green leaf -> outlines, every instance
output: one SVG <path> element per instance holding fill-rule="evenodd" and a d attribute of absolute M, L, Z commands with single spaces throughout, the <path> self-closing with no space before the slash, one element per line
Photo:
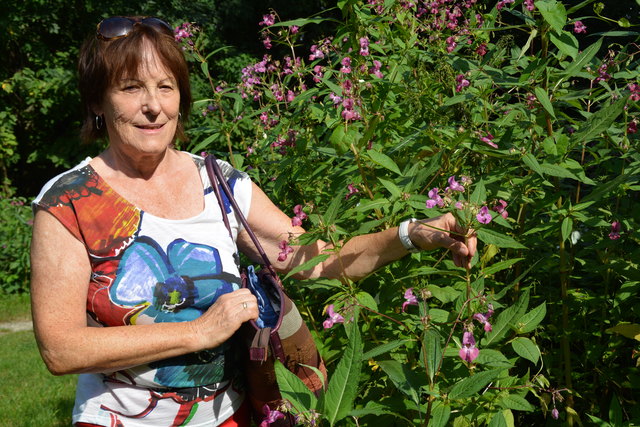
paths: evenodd
<path fill-rule="evenodd" d="M 478 358 L 474 362 L 478 364 L 496 368 L 501 367 L 506 368 L 510 368 L 515 365 L 511 362 L 499 351 L 487 348 L 483 348 L 480 352 Z"/>
<path fill-rule="evenodd" d="M 511 237 L 498 232 L 488 228 L 481 228 L 476 231 L 478 239 L 487 244 L 492 244 L 502 248 L 526 249 L 526 247 L 519 243 Z"/>
<path fill-rule="evenodd" d="M 338 421 L 345 417 L 352 410 L 354 401 L 357 394 L 359 379 L 362 366 L 362 356 L 363 348 L 359 330 L 355 322 L 344 326 L 352 329 L 350 330 L 348 344 L 338 363 L 330 380 L 324 398 L 324 415 L 332 427 Z"/>
<path fill-rule="evenodd" d="M 544 302 L 538 306 L 533 309 L 516 321 L 514 330 L 519 334 L 523 334 L 528 333 L 534 330 L 542 321 L 546 315 L 546 303 Z"/>
<path fill-rule="evenodd" d="M 589 142 L 602 133 L 609 129 L 609 127 L 613 124 L 623 111 L 628 99 L 628 95 L 619 99 L 611 105 L 602 108 L 590 117 L 585 123 L 581 125 L 580 130 L 573 134 L 572 139 L 580 143 L 581 144 Z"/>
<path fill-rule="evenodd" d="M 378 179 L 381 184 L 385 187 L 394 198 L 398 198 L 402 195 L 402 191 L 393 181 L 379 177 Z"/>
<path fill-rule="evenodd" d="M 488 425 L 490 427 L 515 427 L 514 417 L 510 409 L 506 409 L 501 412 L 495 414 L 491 421 Z"/>
<path fill-rule="evenodd" d="M 485 185 L 482 179 L 476 183 L 475 188 L 473 192 L 470 197 L 470 203 L 478 205 L 484 204 L 486 200 L 486 190 Z"/>
<path fill-rule="evenodd" d="M 562 31 L 559 36 L 552 32 L 549 36 L 552 43 L 564 54 L 570 57 L 575 60 L 578 56 L 579 52 L 579 45 L 578 41 L 574 35 L 566 31 Z"/>
<path fill-rule="evenodd" d="M 570 62 L 569 66 L 566 69 L 561 78 L 555 85 L 554 90 L 560 85 L 562 81 L 575 76 L 583 70 L 585 66 L 587 66 L 595 56 L 600 49 L 602 44 L 602 37 L 600 39 L 585 49 L 580 53 L 575 61 Z"/>
<path fill-rule="evenodd" d="M 446 426 L 451 414 L 451 409 L 449 404 L 439 402 L 434 405 L 432 409 L 431 416 L 428 426 L 431 427 L 442 427 Z"/>
<path fill-rule="evenodd" d="M 337 216 L 339 209 L 343 207 L 344 203 L 344 195 L 338 195 L 332 200 L 323 216 L 323 220 L 324 224 L 328 225 L 333 224 Z"/>
<path fill-rule="evenodd" d="M 323 262 L 331 256 L 328 254 L 321 254 L 314 257 L 310 260 L 302 264 L 295 267 L 288 272 L 284 278 L 285 279 L 290 277 L 294 275 L 299 272 L 308 270 Z"/>
<path fill-rule="evenodd" d="M 523 157 L 522 159 L 525 164 L 533 171 L 535 172 L 542 177 L 544 177 L 543 171 L 538 161 L 534 155 L 530 153 L 526 153 Z"/>
<path fill-rule="evenodd" d="M 407 339 L 400 339 L 402 340 L 397 340 L 389 342 L 379 346 L 375 347 L 363 354 L 362 359 L 363 361 L 367 361 L 380 355 L 384 354 L 397 348 L 407 343 Z"/>
<path fill-rule="evenodd" d="M 514 264 L 524 259 L 525 258 L 514 258 L 496 263 L 483 269 L 482 272 L 485 276 L 489 276 L 498 272 L 506 269 L 510 267 Z"/>
<path fill-rule="evenodd" d="M 375 163 L 399 175 L 403 175 L 395 162 L 388 156 L 375 150 L 368 150 L 366 153 L 371 160 Z"/>
<path fill-rule="evenodd" d="M 491 370 L 479 372 L 458 382 L 454 385 L 449 393 L 449 399 L 464 399 L 473 396 L 498 377 L 503 370 L 501 369 L 495 369 Z"/>
<path fill-rule="evenodd" d="M 534 90 L 537 99 L 541 104 L 546 111 L 555 119 L 555 113 L 549 97 L 547 93 L 544 89 L 540 87 L 536 87 Z"/>
<path fill-rule="evenodd" d="M 276 27 L 280 27 L 282 26 L 287 27 L 296 26 L 301 27 L 305 25 L 312 24 L 319 24 L 326 21 L 340 22 L 336 20 L 328 18 L 321 18 L 318 17 L 314 18 L 303 18 L 285 21 L 273 23 L 269 28 Z"/>
<path fill-rule="evenodd" d="M 515 352 L 520 356 L 530 361 L 536 365 L 540 356 L 540 352 L 536 344 L 532 342 L 529 338 L 522 337 L 518 337 L 512 341 L 511 344 Z"/>
<path fill-rule="evenodd" d="M 563 4 L 553 0 L 546 0 L 542 1 L 537 1 L 535 4 L 546 22 L 559 34 L 562 32 L 563 28 L 566 24 L 567 18 L 566 10 Z"/>
<path fill-rule="evenodd" d="M 530 403 L 523 397 L 519 395 L 513 394 L 509 394 L 502 399 L 498 401 L 499 405 L 504 408 L 513 410 L 530 412 L 535 410 L 535 407 Z"/>
<path fill-rule="evenodd" d="M 369 293 L 362 291 L 361 291 L 356 294 L 356 298 L 358 302 L 362 305 L 375 311 L 378 311 L 378 306 L 375 300 Z"/>
<path fill-rule="evenodd" d="M 317 407 L 317 398 L 297 375 L 290 371 L 280 362 L 276 359 L 274 366 L 277 382 L 283 397 L 291 402 L 296 409 L 301 412 L 305 410 Z"/>
<path fill-rule="evenodd" d="M 609 419 L 610 423 L 614 426 L 623 426 L 623 416 L 622 409 L 616 394 L 615 393 L 612 397 L 609 409 Z"/>
<path fill-rule="evenodd" d="M 570 217 L 565 217 L 562 222 L 561 225 L 561 229 L 562 241 L 566 241 L 569 237 L 573 229 L 573 219 Z"/>
<path fill-rule="evenodd" d="M 425 331 L 423 338 L 425 348 L 427 367 L 427 372 L 432 383 L 442 358 L 441 339 L 440 334 L 432 328 Z"/>
<path fill-rule="evenodd" d="M 481 342 L 481 348 L 490 346 L 492 344 L 499 342 L 511 328 L 511 325 L 525 313 L 529 303 L 529 290 L 521 291 L 521 295 L 514 305 L 507 308 L 498 315 L 496 321 L 493 325 L 493 330 L 484 337 Z"/>
<path fill-rule="evenodd" d="M 395 360 L 386 360 L 384 361 L 379 361 L 378 364 L 381 368 L 388 376 L 392 381 L 398 390 L 407 395 L 416 405 L 420 404 L 419 390 L 421 386 L 415 379 L 415 374 L 411 372 L 408 366 Z"/>

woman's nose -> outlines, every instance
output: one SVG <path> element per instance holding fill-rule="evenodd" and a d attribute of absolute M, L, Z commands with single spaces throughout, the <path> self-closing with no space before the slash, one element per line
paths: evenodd
<path fill-rule="evenodd" d="M 160 108 L 160 103 L 157 94 L 153 93 L 153 91 L 146 91 L 143 97 L 142 102 L 142 112 L 155 115 L 159 114 Z"/>

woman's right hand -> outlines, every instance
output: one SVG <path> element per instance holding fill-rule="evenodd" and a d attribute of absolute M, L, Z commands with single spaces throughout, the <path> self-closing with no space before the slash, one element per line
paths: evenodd
<path fill-rule="evenodd" d="M 255 296 L 247 289 L 243 288 L 226 294 L 221 295 L 211 307 L 197 319 L 191 321 L 194 333 L 202 349 L 208 349 L 216 347 L 229 339 L 240 327 L 243 323 L 252 319 L 256 320 L 259 315 L 257 300 Z"/>

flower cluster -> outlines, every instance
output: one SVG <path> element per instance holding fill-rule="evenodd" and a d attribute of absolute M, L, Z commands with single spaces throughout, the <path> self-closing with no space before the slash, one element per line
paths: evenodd
<path fill-rule="evenodd" d="M 614 220 L 611 224 L 611 231 L 609 234 L 609 238 L 612 240 L 616 240 L 620 238 L 620 222 Z"/>
<path fill-rule="evenodd" d="M 198 28 L 191 23 L 185 22 L 179 26 L 174 29 L 174 36 L 177 43 L 183 43 L 187 46 L 192 48 L 195 45 L 193 40 L 194 36 L 197 32 Z"/>
<path fill-rule="evenodd" d="M 279 244 L 280 252 L 277 259 L 280 263 L 286 260 L 289 254 L 294 252 L 293 248 L 290 247 L 287 241 L 288 240 L 282 240 Z"/>
<path fill-rule="evenodd" d="M 338 313 L 337 314 L 334 310 L 334 305 L 332 304 L 327 307 L 326 312 L 328 316 L 328 318 L 323 322 L 323 326 L 326 330 L 334 326 L 335 324 L 340 323 L 344 323 L 344 317 Z"/>
<path fill-rule="evenodd" d="M 291 220 L 292 226 L 300 226 L 302 225 L 302 221 L 306 219 L 308 217 L 306 213 L 302 210 L 302 206 L 298 204 L 293 208 L 294 216 Z"/>

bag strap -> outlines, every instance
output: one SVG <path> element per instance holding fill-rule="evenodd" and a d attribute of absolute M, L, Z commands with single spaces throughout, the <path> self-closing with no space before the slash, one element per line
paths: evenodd
<path fill-rule="evenodd" d="M 231 236 L 231 228 L 217 183 L 221 186 L 224 192 L 232 206 L 237 216 L 247 232 L 255 246 L 263 261 L 264 266 L 270 273 L 274 277 L 278 277 L 275 271 L 256 235 L 252 230 L 237 203 L 214 155 L 210 154 L 205 157 L 205 166 L 215 194 L 218 199 L 221 209 L 224 222 Z"/>

